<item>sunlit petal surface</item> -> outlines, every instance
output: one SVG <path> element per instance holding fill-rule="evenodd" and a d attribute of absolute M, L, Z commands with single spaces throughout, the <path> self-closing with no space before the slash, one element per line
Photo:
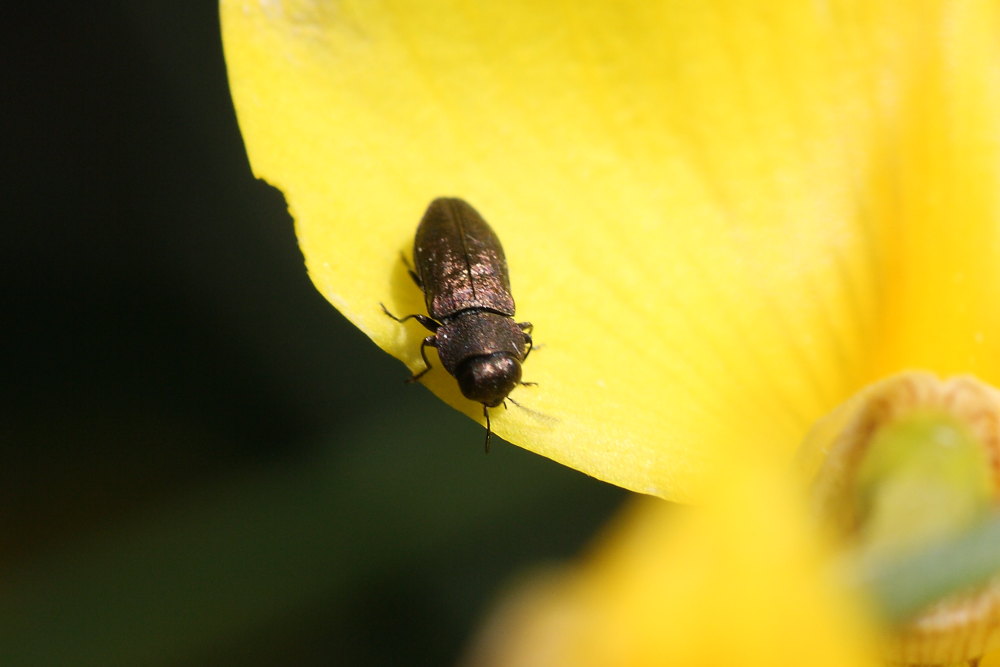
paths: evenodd
<path fill-rule="evenodd" d="M 525 378 L 539 385 L 513 392 L 526 409 L 493 410 L 494 430 L 514 443 L 626 488 L 682 500 L 703 497 L 719 468 L 760 453 L 789 457 L 810 423 L 865 383 L 900 368 L 923 367 L 943 373 L 972 372 L 993 383 L 1000 381 L 998 170 L 1000 154 L 1000 20 L 993 2 L 681 2 L 459 2 L 346 2 L 222 0 L 222 25 L 233 96 L 253 169 L 286 195 L 311 277 L 323 295 L 379 345 L 416 370 L 423 331 L 417 323 L 397 324 L 380 312 L 379 301 L 401 315 L 425 311 L 398 255 L 409 250 L 422 209 L 437 195 L 468 199 L 496 228 L 507 250 L 519 320 L 533 321 L 539 349 L 525 364 Z M 453 379 L 438 366 L 424 383 L 451 405 L 479 419 L 482 407 L 462 398 Z"/>

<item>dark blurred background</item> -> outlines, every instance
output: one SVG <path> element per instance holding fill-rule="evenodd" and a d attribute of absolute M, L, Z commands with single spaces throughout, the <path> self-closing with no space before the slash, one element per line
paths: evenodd
<path fill-rule="evenodd" d="M 576 554 L 622 499 L 621 491 L 499 442 L 490 456 L 482 455 L 482 429 L 416 386 L 404 386 L 405 367 L 377 349 L 324 301 L 307 278 L 282 196 L 249 172 L 227 89 L 215 2 L 14 3 L 0 23 L 3 82 L 3 314 L 4 366 L 0 447 L 0 665 L 439 665 L 451 663 L 504 584 L 527 567 Z"/>

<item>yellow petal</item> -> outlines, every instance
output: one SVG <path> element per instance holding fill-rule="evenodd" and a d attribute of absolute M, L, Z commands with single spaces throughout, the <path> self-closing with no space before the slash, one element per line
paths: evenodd
<path fill-rule="evenodd" d="M 940 374 L 971 373 L 994 385 L 1000 385 L 1000 307 L 1000 169 L 1000 37 L 1000 6 L 995 2 L 934 2 L 909 13 L 925 23 L 920 31 L 904 24 L 900 33 L 927 40 L 927 49 L 916 48 L 916 41 L 892 58 L 920 75 L 900 81 L 895 90 L 897 117 L 886 121 L 885 133 L 874 146 L 884 164 L 879 169 L 885 176 L 877 182 L 883 207 L 878 213 L 883 227 L 885 262 L 881 295 L 879 376 L 906 368 L 929 368 Z"/>
<path fill-rule="evenodd" d="M 806 517 L 797 511 L 804 503 L 784 486 L 786 481 L 772 475 L 732 479 L 706 508 L 680 508 L 651 500 L 639 502 L 614 525 L 595 553 L 581 564 L 517 589 L 486 626 L 467 657 L 466 667 L 593 666 L 718 665 L 763 666 L 803 664 L 858 667 L 877 664 L 878 647 L 860 623 L 867 613 L 829 580 L 829 562 Z"/>
<path fill-rule="evenodd" d="M 990 22 L 978 28 L 970 44 L 954 47 L 953 3 L 783 2 L 507 2 L 258 2 L 222 0 L 223 35 L 233 95 L 253 170 L 285 192 L 311 276 L 322 294 L 381 347 L 418 369 L 421 327 L 394 323 L 380 311 L 379 301 L 398 313 L 424 312 L 420 295 L 400 262 L 424 207 L 436 195 L 457 195 L 469 200 L 498 231 L 507 251 L 519 320 L 533 321 L 540 348 L 525 365 L 525 379 L 539 384 L 513 394 L 528 410 L 493 411 L 495 431 L 516 443 L 618 485 L 671 498 L 693 499 L 711 487 L 715 471 L 752 453 L 790 454 L 809 423 L 887 367 L 945 359 L 964 364 L 960 352 L 923 353 L 963 338 L 996 281 L 949 309 L 940 338 L 895 347 L 906 317 L 927 316 L 921 305 L 924 254 L 939 227 L 932 224 L 901 250 L 895 244 L 919 206 L 898 203 L 933 180 L 914 166 L 896 179 L 904 141 L 938 132 L 951 113 L 973 124 L 954 151 L 942 189 L 960 182 L 966 145 L 993 136 L 996 73 L 984 80 Z M 997 195 L 984 184 L 994 173 L 996 144 L 969 163 L 982 177 L 960 209 L 963 240 L 942 244 L 944 269 L 962 260 L 967 281 L 983 279 L 993 260 L 963 258 L 964 251 L 995 251 L 995 239 L 972 220 Z M 453 380 L 437 367 L 425 383 L 448 403 L 476 418 L 482 408 L 462 398 Z M 899 118 L 935 93 L 961 92 L 964 106 L 923 112 L 926 124 Z M 950 70 L 939 60 L 945 43 L 970 67 L 957 91 L 945 84 Z M 960 24 L 994 16 L 985 2 L 970 6 Z M 993 312 L 975 328 L 989 346 L 999 317 Z M 929 63 L 940 67 L 935 85 L 923 86 Z"/>

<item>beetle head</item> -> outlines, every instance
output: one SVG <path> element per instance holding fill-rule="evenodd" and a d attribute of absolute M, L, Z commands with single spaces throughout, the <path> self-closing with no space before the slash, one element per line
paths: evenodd
<path fill-rule="evenodd" d="M 488 355 L 468 358 L 459 365 L 455 372 L 461 391 L 466 398 L 479 402 L 488 407 L 497 407 L 517 385 L 521 377 L 521 365 L 518 359 L 506 352 L 499 352 Z"/>

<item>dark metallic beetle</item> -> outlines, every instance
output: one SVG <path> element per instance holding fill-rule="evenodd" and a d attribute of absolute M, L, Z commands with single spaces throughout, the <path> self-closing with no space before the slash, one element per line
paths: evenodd
<path fill-rule="evenodd" d="M 514 322 L 515 308 L 505 256 L 498 237 L 476 210 L 461 198 L 438 198 L 431 202 L 417 229 L 413 251 L 416 270 L 409 273 L 424 292 L 428 316 L 416 314 L 398 318 L 381 305 L 385 313 L 400 323 L 414 318 L 434 334 L 423 339 L 420 350 L 426 368 L 409 379 L 414 382 L 430 370 L 425 347 L 435 347 L 445 369 L 457 379 L 463 395 L 471 400 L 482 403 L 487 424 L 486 447 L 488 452 L 491 432 L 488 408 L 500 405 L 518 384 L 533 384 L 521 382 L 521 365 L 532 349 L 531 324 Z"/>

